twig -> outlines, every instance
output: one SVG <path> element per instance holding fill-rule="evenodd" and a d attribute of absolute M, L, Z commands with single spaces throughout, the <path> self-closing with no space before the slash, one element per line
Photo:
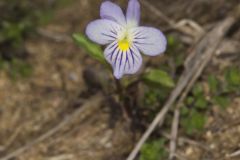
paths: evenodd
<path fill-rule="evenodd" d="M 15 140 L 19 134 L 22 128 L 20 125 L 20 128 L 19 126 L 11 136 L 7 142 L 5 146 L 5 148 L 8 148 Z"/>
<path fill-rule="evenodd" d="M 58 132 L 66 126 L 71 123 L 77 118 L 79 118 L 79 117 L 83 112 L 91 107 L 95 106 L 99 106 L 99 104 L 102 100 L 103 97 L 99 96 L 100 95 L 96 95 L 91 98 L 77 110 L 75 112 L 68 116 L 61 122 L 55 127 L 51 129 L 47 132 L 43 134 L 42 135 L 31 142 L 28 143 L 22 147 L 16 150 L 1 158 L 0 159 L 1 160 L 9 160 L 13 158 L 18 156 L 23 153 L 29 149 L 30 149 L 35 145 L 43 141 L 52 136 Z"/>
<path fill-rule="evenodd" d="M 236 151 L 228 155 L 227 154 L 227 158 L 233 158 L 239 156 L 240 156 L 240 150 L 239 150 L 237 151 Z"/>
<path fill-rule="evenodd" d="M 190 145 L 193 145 L 202 149 L 208 152 L 210 151 L 210 148 L 208 146 L 201 143 L 187 138 L 181 137 L 179 137 L 178 143 L 186 143 Z"/>
<path fill-rule="evenodd" d="M 202 36 L 203 35 L 206 33 L 204 28 L 202 27 L 196 22 L 192 20 L 188 19 L 183 19 L 181 20 L 175 24 L 174 29 L 175 29 L 187 35 L 190 35 L 196 39 L 196 41 L 200 39 Z"/>
<path fill-rule="evenodd" d="M 235 55 L 237 55 L 238 54 L 240 49 L 240 45 L 239 41 L 235 40 L 225 39 L 221 44 L 216 54 L 217 54 L 217 56 L 225 55 L 228 56 L 229 54 L 236 53 Z"/>
<path fill-rule="evenodd" d="M 174 157 L 176 149 L 177 144 L 176 146 L 178 131 L 179 121 L 180 115 L 180 111 L 179 107 L 177 107 L 174 112 L 174 117 L 172 125 L 171 134 L 170 146 L 170 150 L 169 159 L 172 160 L 175 156 Z"/>
<path fill-rule="evenodd" d="M 203 38 L 195 48 L 192 52 L 193 56 L 192 57 L 192 61 L 188 61 L 186 68 L 183 73 L 178 82 L 176 87 L 172 92 L 172 93 L 161 111 L 159 112 L 155 118 L 134 148 L 133 150 L 128 157 L 127 160 L 132 160 L 135 158 L 142 146 L 159 123 L 161 125 L 164 121 L 165 116 L 166 114 L 187 85 L 190 83 L 188 82 L 195 82 L 191 80 L 194 79 L 198 78 L 209 61 L 207 61 L 208 57 L 211 57 L 213 53 L 214 53 L 225 34 L 234 23 L 237 20 L 232 17 L 228 17 L 220 23 Z M 201 69 L 199 69 L 199 66 L 202 66 Z M 203 63 L 203 65 L 200 64 Z M 198 74 L 195 73 L 197 72 Z"/>
<path fill-rule="evenodd" d="M 187 160 L 186 157 L 185 157 L 182 155 L 178 153 L 174 153 L 173 155 L 176 159 L 181 160 Z M 170 150 L 166 149 L 167 152 L 170 152 Z M 161 159 L 160 158 L 160 160 L 161 160 Z"/>
<path fill-rule="evenodd" d="M 175 24 L 175 28 L 181 28 L 184 26 L 190 25 L 189 26 L 200 34 L 203 35 L 205 32 L 205 30 L 196 22 L 192 20 L 188 19 L 183 19 L 181 20 L 177 23 Z"/>
<path fill-rule="evenodd" d="M 228 125 L 223 127 L 219 130 L 218 130 L 216 134 L 218 135 L 222 133 L 223 132 L 225 132 L 231 130 L 233 128 L 235 128 L 240 125 L 240 119 L 238 118 L 234 120 L 233 119 L 233 123 L 229 124 Z"/>
<path fill-rule="evenodd" d="M 174 28 L 175 24 L 175 22 L 168 17 L 159 10 L 154 6 L 150 3 L 149 4 L 148 0 L 141 0 L 141 3 L 145 6 L 157 16 L 167 23 L 170 27 Z"/>
<path fill-rule="evenodd" d="M 166 22 L 169 25 L 170 29 L 174 29 L 179 31 L 187 35 L 191 35 L 193 37 L 197 39 L 202 35 L 205 33 L 204 29 L 197 23 L 195 21 L 188 19 L 183 19 L 178 22 L 176 22 L 169 17 L 168 17 L 164 14 L 157 8 L 146 0 L 141 0 L 141 3 L 146 7 L 158 17 L 162 20 Z"/>
<path fill-rule="evenodd" d="M 187 138 L 183 137 L 179 137 L 177 141 L 177 145 L 178 144 L 180 145 L 184 143 L 187 144 L 196 146 L 207 151 L 211 150 L 210 149 L 208 146 L 194 140 Z M 171 140 L 171 135 L 168 134 L 164 132 L 161 132 L 161 136 L 162 135 L 166 138 L 170 140 Z"/>
<path fill-rule="evenodd" d="M 68 43 L 72 42 L 72 41 L 71 37 L 65 34 L 61 34 L 56 32 L 48 31 L 50 30 L 42 29 L 41 28 L 37 30 L 37 33 L 42 36 L 53 40 L 57 42 L 63 42 Z"/>
<path fill-rule="evenodd" d="M 70 160 L 74 159 L 74 155 L 70 154 L 65 154 L 63 155 L 59 155 L 55 157 L 48 158 L 47 160 Z"/>

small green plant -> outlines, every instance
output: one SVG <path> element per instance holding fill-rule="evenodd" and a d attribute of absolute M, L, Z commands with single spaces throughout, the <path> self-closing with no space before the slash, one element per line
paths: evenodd
<path fill-rule="evenodd" d="M 0 6 L 1 13 L 0 16 L 0 69 L 4 69 L 11 77 L 11 78 L 16 79 L 21 77 L 24 78 L 28 77 L 32 74 L 33 68 L 26 60 L 28 54 L 24 46 L 24 42 L 30 35 L 34 35 L 38 26 L 43 25 L 49 22 L 52 17 L 52 14 L 55 8 L 56 8 L 61 4 L 67 2 L 66 0 L 61 0 L 51 3 L 51 4 L 45 1 L 13 0 L 2 0 Z"/>
<path fill-rule="evenodd" d="M 206 119 L 207 118 L 204 112 L 200 112 L 199 110 L 195 109 L 189 109 L 185 107 L 184 106 L 181 110 L 181 113 L 182 115 L 180 123 L 184 130 L 188 135 L 195 135 L 201 133 L 203 130 L 205 125 Z"/>
<path fill-rule="evenodd" d="M 0 15 L 1 22 L 0 23 L 0 44 L 4 44 L 7 43 L 9 47 L 17 48 L 21 46 L 23 41 L 27 35 L 28 33 L 32 32 L 39 22 L 38 20 L 40 15 L 39 12 L 39 8 L 43 9 L 43 5 L 36 3 L 24 0 L 20 1 L 16 0 L 12 0 L 8 1 L 9 0 L 3 0 L 2 5 L 1 3 L 0 10 L 4 13 Z"/>
<path fill-rule="evenodd" d="M 224 72 L 224 79 L 222 80 L 218 79 L 216 76 L 212 75 L 208 77 L 208 82 L 210 90 L 211 96 L 210 94 L 211 99 L 211 103 L 215 104 L 215 105 L 219 106 L 223 109 L 225 109 L 230 103 L 230 96 L 233 96 L 239 93 L 240 91 L 240 69 L 235 66 L 234 66 L 227 68 Z"/>
<path fill-rule="evenodd" d="M 209 103 L 206 99 L 204 94 L 203 87 L 201 83 L 197 83 L 193 88 L 191 92 L 191 95 L 186 98 L 185 104 L 181 109 L 181 114 L 182 114 L 180 123 L 186 133 L 189 135 L 197 134 L 202 132 L 204 128 L 207 116 L 206 115 L 207 107 Z"/>
<path fill-rule="evenodd" d="M 225 96 L 216 96 L 212 98 L 212 102 L 217 105 L 221 107 L 222 109 L 226 109 L 226 107 L 230 104 L 230 100 L 229 97 Z"/>
<path fill-rule="evenodd" d="M 140 160 L 165 160 L 167 157 L 167 151 L 165 149 L 165 139 L 155 139 L 157 140 L 153 140 L 145 143 L 142 148 L 140 154 Z"/>
<path fill-rule="evenodd" d="M 187 98 L 185 102 L 185 106 L 181 108 L 181 113 L 182 115 L 180 124 L 183 127 L 187 134 L 191 135 L 196 134 L 200 132 L 204 129 L 204 127 L 206 120 L 206 115 L 208 108 L 209 104 L 213 104 L 218 106 L 222 109 L 226 109 L 227 105 L 228 107 L 230 103 L 230 96 L 234 96 L 234 94 L 239 93 L 240 89 L 239 90 L 240 84 L 240 69 L 236 67 L 233 66 L 226 69 L 225 72 L 224 80 L 220 80 L 220 79 L 213 75 L 208 76 L 209 95 L 209 99 L 207 99 L 205 94 L 203 90 L 203 86 L 201 83 L 197 83 L 192 90 L 190 95 Z"/>
<path fill-rule="evenodd" d="M 219 82 L 217 78 L 215 77 L 217 76 L 211 75 L 208 77 L 208 84 L 210 89 L 210 93 L 213 94 L 217 94 L 218 92 L 218 90 L 220 86 L 219 87 Z"/>
<path fill-rule="evenodd" d="M 225 76 L 226 90 L 229 92 L 240 92 L 240 68 L 238 68 L 234 66 L 229 68 L 225 71 Z"/>

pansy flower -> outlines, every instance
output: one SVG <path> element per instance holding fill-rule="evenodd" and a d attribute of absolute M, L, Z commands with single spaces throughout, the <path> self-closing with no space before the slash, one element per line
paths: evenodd
<path fill-rule="evenodd" d="M 107 46 L 104 52 L 104 55 L 106 59 L 111 65 L 113 69 L 114 75 L 118 80 L 125 74 L 133 74 L 137 72 L 140 68 L 142 63 L 142 57 L 140 53 L 151 56 L 155 56 L 163 53 L 166 49 L 166 39 L 162 32 L 156 28 L 139 26 L 140 16 L 140 5 L 138 0 L 129 0 L 126 16 L 123 13 L 122 9 L 117 5 L 109 1 L 103 2 L 100 9 L 100 15 L 101 19 L 96 20 L 89 23 L 86 29 L 86 33 L 90 40 L 101 45 L 107 45 Z"/>

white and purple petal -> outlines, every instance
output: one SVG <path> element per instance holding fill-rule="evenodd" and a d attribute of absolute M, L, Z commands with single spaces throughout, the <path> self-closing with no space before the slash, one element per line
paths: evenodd
<path fill-rule="evenodd" d="M 119 6 L 109 1 L 106 1 L 102 3 L 100 10 L 100 14 L 101 18 L 111 20 L 121 25 L 125 25 L 126 24 L 126 20 L 122 10 Z"/>
<path fill-rule="evenodd" d="M 151 56 L 155 56 L 165 52 L 167 44 L 167 42 L 166 38 L 160 30 L 150 27 L 137 27 L 132 29 L 131 29 L 130 33 L 133 37 L 133 42 L 134 44 L 143 54 Z"/>
<path fill-rule="evenodd" d="M 91 40 L 99 44 L 104 45 L 111 43 L 117 39 L 119 33 L 121 32 L 122 28 L 119 24 L 110 20 L 104 19 L 99 19 L 101 20 L 96 20 L 89 23 L 86 29 L 86 34 L 89 38 Z"/>
<path fill-rule="evenodd" d="M 142 57 L 138 49 L 133 46 L 126 51 L 123 51 L 119 49 L 117 40 L 115 41 L 106 48 L 104 52 L 105 57 L 109 63 L 110 63 L 113 68 L 114 72 L 114 76 L 118 79 L 119 79 L 125 74 L 133 74 L 137 72 L 140 68 L 142 63 Z"/>
<path fill-rule="evenodd" d="M 127 11 L 126 15 L 127 23 L 129 26 L 133 26 L 135 27 L 139 25 L 140 19 L 140 5 L 138 1 L 139 0 L 129 0 Z"/>

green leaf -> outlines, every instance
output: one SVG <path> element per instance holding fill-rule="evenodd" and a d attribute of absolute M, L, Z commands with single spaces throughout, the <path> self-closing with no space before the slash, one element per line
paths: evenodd
<path fill-rule="evenodd" d="M 84 35 L 80 33 L 75 33 L 77 34 L 73 34 L 73 38 L 75 41 L 79 46 L 84 48 L 90 56 L 99 61 L 103 64 L 106 64 L 105 58 L 104 57 L 103 52 L 100 46 L 96 44 L 89 41 Z"/>
<path fill-rule="evenodd" d="M 145 98 L 144 99 L 147 106 L 154 106 L 154 105 L 158 100 L 158 94 L 155 90 L 151 90 L 145 93 Z"/>
<path fill-rule="evenodd" d="M 162 86 L 169 87 L 171 88 L 175 86 L 173 79 L 171 78 L 167 72 L 157 69 L 152 69 L 146 73 L 143 77 L 143 79 L 145 82 L 150 84 L 151 85 Z"/>
<path fill-rule="evenodd" d="M 217 92 L 219 83 L 217 79 L 214 75 L 210 75 L 208 78 L 208 82 L 211 92 L 211 93 L 216 94 Z"/>
<path fill-rule="evenodd" d="M 155 140 L 150 142 L 145 143 L 141 149 L 141 151 L 140 160 L 153 160 L 166 159 L 167 153 L 164 146 L 165 142 L 165 140 L 163 139 L 157 139 L 159 140 Z"/>
<path fill-rule="evenodd" d="M 231 67 L 230 69 L 226 71 L 226 73 L 225 78 L 228 83 L 233 86 L 239 86 L 240 84 L 240 69 L 239 69 L 236 67 Z"/>
<path fill-rule="evenodd" d="M 197 97 L 202 95 L 203 93 L 202 85 L 199 83 L 198 83 L 193 87 L 193 91 L 192 91 L 194 96 L 198 96 Z"/>
<path fill-rule="evenodd" d="M 169 35 L 168 37 L 167 35 L 167 39 L 169 47 L 172 47 L 176 46 L 176 41 L 174 36 Z"/>
<path fill-rule="evenodd" d="M 182 119 L 181 122 L 181 124 L 186 131 L 187 134 L 191 135 L 197 133 L 201 131 L 203 131 L 206 120 L 206 119 L 205 115 L 201 113 L 196 111 L 197 110 L 192 110 L 190 114 Z"/>
<path fill-rule="evenodd" d="M 192 105 L 194 102 L 194 98 L 190 96 L 186 98 L 188 99 L 186 101 L 187 105 Z"/>
<path fill-rule="evenodd" d="M 175 58 L 174 56 L 174 62 L 175 60 L 176 67 L 178 67 L 182 65 L 183 65 L 184 61 L 184 54 L 178 54 L 178 56 L 177 54 Z"/>
<path fill-rule="evenodd" d="M 206 109 L 208 102 L 205 98 L 204 96 L 198 96 L 200 97 L 195 97 L 197 98 L 195 102 L 196 109 L 197 108 L 202 109 Z"/>
<path fill-rule="evenodd" d="M 19 24 L 9 23 L 3 23 L 4 30 L 7 38 L 9 39 L 13 39 L 20 36 L 21 34 L 21 27 L 20 29 Z"/>
<path fill-rule="evenodd" d="M 219 97 L 214 97 L 213 102 L 218 105 L 222 108 L 225 109 L 230 103 L 230 99 L 227 97 L 221 96 L 217 96 Z"/>
<path fill-rule="evenodd" d="M 182 106 L 180 112 L 182 116 L 187 116 L 188 115 L 190 111 L 186 106 Z"/>

